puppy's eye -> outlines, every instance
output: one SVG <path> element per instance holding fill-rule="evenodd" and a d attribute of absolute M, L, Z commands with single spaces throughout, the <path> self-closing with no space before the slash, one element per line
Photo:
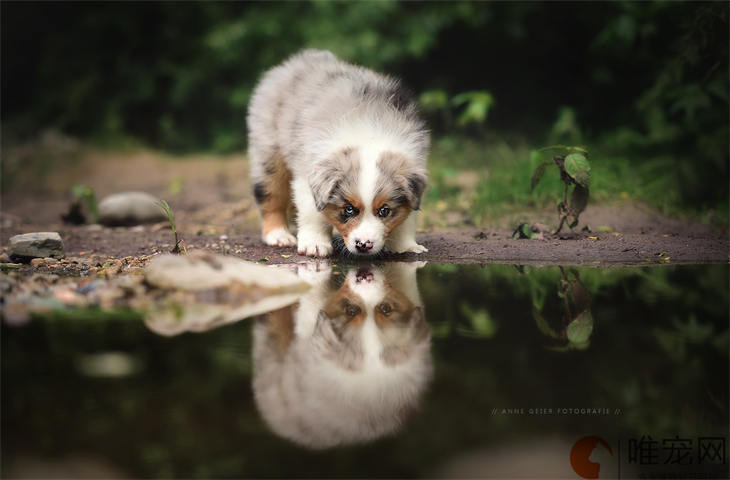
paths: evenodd
<path fill-rule="evenodd" d="M 344 208 L 343 209 L 343 213 L 347 216 L 353 216 L 358 214 L 360 212 L 354 206 L 350 204 L 346 204 Z"/>
<path fill-rule="evenodd" d="M 382 314 L 387 316 L 388 315 L 392 312 L 392 308 L 390 304 L 388 303 L 383 303 L 379 305 L 378 309 Z"/>
<path fill-rule="evenodd" d="M 387 217 L 390 213 L 390 209 L 386 204 L 379 209 L 377 213 L 379 217 L 383 218 Z"/>
<path fill-rule="evenodd" d="M 345 311 L 346 315 L 349 317 L 353 317 L 357 315 L 360 311 L 360 308 L 354 305 L 350 304 L 346 306 Z"/>

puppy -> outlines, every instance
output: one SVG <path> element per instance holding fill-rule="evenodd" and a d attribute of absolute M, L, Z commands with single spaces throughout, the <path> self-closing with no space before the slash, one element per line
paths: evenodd
<path fill-rule="evenodd" d="M 265 74 L 253 92 L 248 111 L 249 153 L 254 192 L 262 217 L 262 239 L 267 245 L 296 246 L 299 254 L 322 257 L 332 254 L 332 225 L 340 233 L 349 252 L 359 255 L 373 255 L 384 249 L 395 253 L 408 252 L 422 253 L 428 250 L 415 241 L 416 215 L 426 183 L 426 160 L 430 136 L 418 115 L 417 106 L 395 79 L 343 62 L 327 51 L 304 50 Z M 288 230 L 287 214 L 292 199 L 297 212 L 297 239 Z"/>
<path fill-rule="evenodd" d="M 317 449 L 367 442 L 397 431 L 414 411 L 432 376 L 429 329 L 424 317 L 416 284 L 416 264 L 390 264 L 385 271 L 363 267 L 348 272 L 339 288 L 333 281 L 343 276 L 331 276 L 329 272 L 304 272 L 312 287 L 297 304 L 270 313 L 255 324 L 253 339 L 253 387 L 255 402 L 265 421 L 274 432 L 301 445 Z"/>

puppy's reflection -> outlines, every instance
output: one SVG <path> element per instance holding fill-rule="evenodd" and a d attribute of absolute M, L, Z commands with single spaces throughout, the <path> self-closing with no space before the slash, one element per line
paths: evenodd
<path fill-rule="evenodd" d="M 314 286 L 298 304 L 275 311 L 258 321 L 254 328 L 254 364 L 253 387 L 257 405 L 263 417 L 274 432 L 299 444 L 313 448 L 323 448 L 369 441 L 396 431 L 415 408 L 431 377 L 430 337 L 416 283 L 416 264 L 390 264 L 384 269 L 361 267 L 333 276 L 328 272 L 300 272 L 300 276 Z"/>

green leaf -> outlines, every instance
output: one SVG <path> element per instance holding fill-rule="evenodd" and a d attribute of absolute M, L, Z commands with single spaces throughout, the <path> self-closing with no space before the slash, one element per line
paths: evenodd
<path fill-rule="evenodd" d="M 576 185 L 573 190 L 571 194 L 570 202 L 568 208 L 568 214 L 574 216 L 576 221 L 577 221 L 579 215 L 584 211 L 587 206 L 588 201 L 589 197 L 589 190 L 586 188 L 584 188 L 580 185 Z"/>
<path fill-rule="evenodd" d="M 451 103 L 455 106 L 466 104 L 466 108 L 459 117 L 458 122 L 458 126 L 464 126 L 470 123 L 482 124 L 486 119 L 489 110 L 494 102 L 493 96 L 488 91 L 469 91 L 457 95 L 453 97 Z"/>
<path fill-rule="evenodd" d="M 531 239 L 533 234 L 530 225 L 526 223 L 521 223 L 515 230 L 512 235 L 513 239 L 515 236 L 519 239 Z"/>
<path fill-rule="evenodd" d="M 74 185 L 72 188 L 72 193 L 77 200 L 82 201 L 86 204 L 87 210 L 93 224 L 98 221 L 98 209 L 94 190 L 90 187 L 85 185 Z"/>
<path fill-rule="evenodd" d="M 533 164 L 540 162 L 542 159 L 542 155 L 540 151 L 532 149 L 530 153 L 530 163 Z"/>
<path fill-rule="evenodd" d="M 573 344 L 585 344 L 589 339 L 593 330 L 593 318 L 589 309 L 579 314 L 568 326 L 566 331 L 566 335 L 569 341 Z"/>
<path fill-rule="evenodd" d="M 430 324 L 430 329 L 431 337 L 436 338 L 446 338 L 450 335 L 451 329 L 449 322 L 439 322 L 441 323 Z"/>
<path fill-rule="evenodd" d="M 419 105 L 425 110 L 440 110 L 446 108 L 449 102 L 447 93 L 444 90 L 436 89 L 434 90 L 429 90 L 422 93 L 419 97 Z"/>
<path fill-rule="evenodd" d="M 496 334 L 498 326 L 497 325 L 489 314 L 485 308 L 472 309 L 467 303 L 461 303 L 460 308 L 461 314 L 469 321 L 471 328 L 469 329 L 461 327 L 457 327 L 457 331 L 461 334 L 472 337 L 487 338 L 491 338 Z"/>
<path fill-rule="evenodd" d="M 565 161 L 564 163 L 566 171 L 575 182 L 584 187 L 588 188 L 590 184 L 590 164 L 584 155 L 580 153 L 572 153 L 565 157 Z"/>
<path fill-rule="evenodd" d="M 533 307 L 533 317 L 539 330 L 548 337 L 556 339 L 560 338 L 559 334 L 552 329 L 546 320 L 545 320 L 540 311 Z"/>
<path fill-rule="evenodd" d="M 544 162 L 536 168 L 531 179 L 531 186 L 530 191 L 532 192 L 541 179 L 544 174 L 546 167 L 550 165 L 550 162 Z"/>

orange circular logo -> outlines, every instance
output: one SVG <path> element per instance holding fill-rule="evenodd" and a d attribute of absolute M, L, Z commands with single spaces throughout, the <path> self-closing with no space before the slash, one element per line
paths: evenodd
<path fill-rule="evenodd" d="M 596 436 L 587 436 L 578 440 L 573 446 L 570 453 L 570 462 L 572 467 L 577 474 L 583 478 L 590 479 L 595 479 L 599 478 L 600 464 L 589 460 L 594 449 L 598 443 L 602 444 L 612 456 L 613 454 L 612 449 L 608 443 L 600 437 Z"/>

